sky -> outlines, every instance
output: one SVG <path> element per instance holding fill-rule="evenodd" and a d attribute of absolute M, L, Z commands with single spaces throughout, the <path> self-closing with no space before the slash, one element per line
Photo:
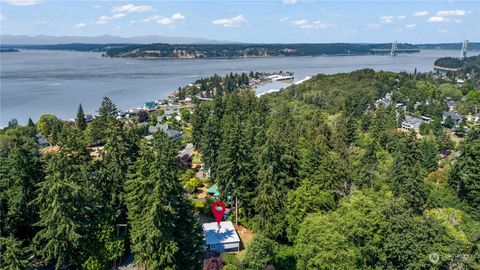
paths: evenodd
<path fill-rule="evenodd" d="M 0 33 L 18 35 L 94 36 L 106 34 L 125 37 L 149 35 L 196 37 L 241 42 L 271 43 L 388 42 L 427 43 L 460 42 L 466 39 L 473 41 L 480 41 L 480 1 L 408 1 L 341 1 L 285 0 L 188 1 L 182 0 L 136 1 L 104 0 L 100 1 L 0 0 Z"/>

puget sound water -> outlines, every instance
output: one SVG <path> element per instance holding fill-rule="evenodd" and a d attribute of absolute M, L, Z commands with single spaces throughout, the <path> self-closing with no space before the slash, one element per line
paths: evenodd
<path fill-rule="evenodd" d="M 256 71 L 263 72 L 290 71 L 295 73 L 295 81 L 300 81 L 306 77 L 320 73 L 331 74 L 341 72 L 347 72 L 364 68 L 370 68 L 377 70 L 413 72 L 416 67 L 419 72 L 432 71 L 432 65 L 437 58 L 447 56 L 458 57 L 461 52 L 449 50 L 423 50 L 419 53 L 407 54 L 400 54 L 394 57 L 385 55 L 294 57 L 221 59 L 163 59 L 149 60 L 118 58 L 103 58 L 100 53 L 65 51 L 23 50 L 17 53 L 0 53 L 0 125 L 4 127 L 13 117 L 23 124 L 31 117 L 35 122 L 41 114 L 50 113 L 64 119 L 74 118 L 79 103 L 82 103 L 85 113 L 95 114 L 104 96 L 108 96 L 116 103 L 118 108 L 123 110 L 139 107 L 146 102 L 166 97 L 174 90 L 198 79 L 216 74 L 223 75 L 228 73 Z M 257 92 L 288 86 L 282 82 L 258 87 Z"/>

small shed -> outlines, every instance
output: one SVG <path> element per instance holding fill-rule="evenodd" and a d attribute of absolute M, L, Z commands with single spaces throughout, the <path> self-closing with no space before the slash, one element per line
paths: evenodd
<path fill-rule="evenodd" d="M 218 191 L 218 186 L 215 184 L 214 184 L 208 188 L 207 193 L 214 197 L 217 197 L 221 194 Z"/>
<path fill-rule="evenodd" d="M 205 223 L 202 225 L 204 233 L 205 243 L 209 251 L 220 253 L 227 252 L 236 252 L 240 251 L 240 239 L 231 221 L 221 221 L 220 224 L 221 228 L 218 228 L 217 222 Z"/>

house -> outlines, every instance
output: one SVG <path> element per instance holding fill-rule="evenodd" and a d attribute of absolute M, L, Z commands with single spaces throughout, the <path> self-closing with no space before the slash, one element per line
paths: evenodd
<path fill-rule="evenodd" d="M 46 137 L 39 133 L 37 133 L 36 136 L 37 142 L 40 147 L 46 147 L 50 146 L 50 145 L 47 140 Z"/>
<path fill-rule="evenodd" d="M 94 120 L 94 116 L 90 114 L 86 114 L 85 117 L 85 121 L 88 123 L 93 121 Z"/>
<path fill-rule="evenodd" d="M 387 93 L 385 97 L 377 100 L 375 103 L 375 106 L 378 107 L 381 105 L 386 106 L 390 105 L 392 102 L 392 93 Z"/>
<path fill-rule="evenodd" d="M 454 111 L 456 106 L 456 102 L 453 100 L 447 100 L 446 102 L 449 109 L 449 111 Z"/>
<path fill-rule="evenodd" d="M 150 111 L 154 110 L 156 107 L 156 103 L 152 101 L 148 102 L 147 102 L 143 105 L 142 109 Z"/>
<path fill-rule="evenodd" d="M 204 241 L 208 251 L 213 252 L 219 253 L 228 252 L 236 252 L 240 251 L 240 239 L 231 221 L 222 221 L 219 228 L 217 222 L 204 223 L 202 226 L 204 234 Z"/>
<path fill-rule="evenodd" d="M 448 116 L 450 116 L 453 120 L 456 126 L 463 118 L 464 117 L 460 115 L 455 112 L 445 111 L 443 111 L 442 114 L 442 119 L 443 117 L 442 124 L 445 121 Z"/>
<path fill-rule="evenodd" d="M 172 140 L 176 140 L 182 137 L 183 135 L 183 133 L 179 131 L 172 129 L 170 126 L 162 124 L 158 124 L 155 126 L 149 126 L 148 131 L 149 134 L 152 134 L 160 130 L 166 133 Z"/>
<path fill-rule="evenodd" d="M 406 115 L 404 121 L 402 121 L 401 127 L 408 130 L 415 130 L 417 133 L 419 130 L 419 128 L 421 124 L 425 122 L 424 120 L 411 116 Z"/>

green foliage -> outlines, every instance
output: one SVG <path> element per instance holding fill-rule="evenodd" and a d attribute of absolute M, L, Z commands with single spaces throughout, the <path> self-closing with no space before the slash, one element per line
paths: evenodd
<path fill-rule="evenodd" d="M 39 208 L 40 221 L 36 224 L 40 229 L 34 239 L 35 249 L 47 262 L 55 264 L 56 269 L 61 269 L 62 267 L 80 265 L 85 246 L 85 242 L 92 230 L 92 225 L 98 205 L 98 198 L 93 183 L 89 180 L 90 175 L 87 170 L 89 159 L 88 154 L 75 147 L 75 142 L 73 141 L 68 145 L 63 146 L 48 162 L 45 180 L 39 184 L 38 197 L 33 201 Z"/>
<path fill-rule="evenodd" d="M 30 134 L 22 134 L 19 129 L 15 129 L 0 138 L 2 143 L 0 159 L 0 214 L 2 222 L 1 231 L 1 236 L 5 236 L 12 235 L 21 240 L 30 240 L 35 235 L 36 231 L 33 225 L 38 219 L 38 207 L 30 202 L 36 198 L 36 185 L 43 179 L 43 171 L 38 149 Z M 7 136 L 11 134 L 15 137 Z"/>
<path fill-rule="evenodd" d="M 23 270 L 32 268 L 28 258 L 30 255 L 28 249 L 22 246 L 22 242 L 12 237 L 0 237 L 0 252 L 1 256 L 0 261 L 0 265 L 2 269 L 9 270 Z"/>
<path fill-rule="evenodd" d="M 55 116 L 50 114 L 42 114 L 36 124 L 37 128 L 40 133 L 48 138 L 51 144 L 56 144 L 60 138 L 63 129 L 63 125 L 62 121 Z"/>
<path fill-rule="evenodd" d="M 480 168 L 479 164 L 480 156 L 480 130 L 476 128 L 471 131 L 462 144 L 460 148 L 461 153 L 454 164 L 449 177 L 449 182 L 457 191 L 459 197 L 475 209 L 480 210 Z"/>
<path fill-rule="evenodd" d="M 268 238 L 261 234 L 256 234 L 252 240 L 247 247 L 243 260 L 244 262 L 245 269 L 250 270 L 262 270 L 268 265 L 273 263 L 275 259 L 275 252 L 277 244 L 272 240 Z"/>
<path fill-rule="evenodd" d="M 85 130 L 85 129 L 87 125 L 84 112 L 81 104 L 79 104 L 79 105 L 75 121 L 77 128 L 82 129 L 80 130 Z"/>
<path fill-rule="evenodd" d="M 400 142 L 399 147 L 395 153 L 394 161 L 390 170 L 389 183 L 394 194 L 399 196 L 403 196 L 414 211 L 421 212 L 425 204 L 428 193 L 426 184 L 425 184 L 421 170 L 421 153 L 413 134 L 409 134 Z"/>
<path fill-rule="evenodd" d="M 199 268 L 200 250 L 202 241 L 200 227 L 192 206 L 187 198 L 183 195 L 183 191 L 177 179 L 176 150 L 173 144 L 166 134 L 157 132 L 149 144 L 143 144 L 140 151 L 140 155 L 134 166 L 127 182 L 127 195 L 128 216 L 131 226 L 132 251 L 136 253 L 136 261 L 147 269 L 176 269 Z"/>

